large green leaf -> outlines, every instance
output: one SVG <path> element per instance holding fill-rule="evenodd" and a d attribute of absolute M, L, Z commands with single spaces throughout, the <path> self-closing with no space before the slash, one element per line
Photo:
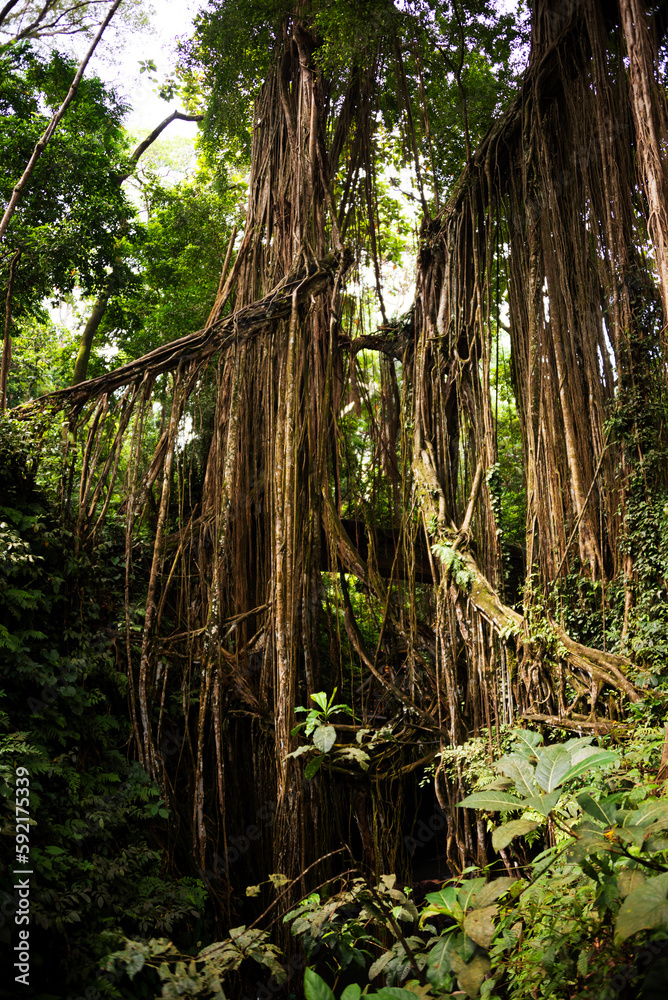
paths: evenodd
<path fill-rule="evenodd" d="M 488 812 L 517 810 L 523 806 L 523 802 L 514 795 L 500 791 L 484 790 L 472 794 L 464 798 L 458 805 L 464 807 L 488 811 Z"/>
<path fill-rule="evenodd" d="M 440 938 L 431 950 L 428 956 L 427 969 L 427 980 L 438 989 L 449 985 L 447 977 L 451 970 L 451 956 L 457 953 L 454 951 L 455 935 L 448 935 Z"/>
<path fill-rule="evenodd" d="M 463 912 L 458 900 L 458 896 L 457 889 L 451 885 L 435 893 L 431 893 L 426 896 L 427 907 L 423 908 L 420 918 L 420 926 L 423 926 L 424 922 L 432 916 L 436 915 L 445 914 L 452 917 L 456 920 L 460 921 L 463 916 Z"/>
<path fill-rule="evenodd" d="M 535 779 L 544 791 L 551 792 L 559 786 L 571 767 L 571 755 L 560 745 L 554 745 L 541 750 L 535 772 Z"/>
<path fill-rule="evenodd" d="M 571 756 L 572 764 L 563 776 L 560 783 L 562 784 L 582 774 L 595 767 L 602 767 L 618 760 L 619 755 L 612 751 L 599 750 L 589 747 L 585 747 Z"/>
<path fill-rule="evenodd" d="M 577 796 L 577 800 L 583 811 L 606 827 L 611 826 L 615 821 L 617 812 L 615 804 L 603 802 L 595 801 L 588 793 L 582 793 Z"/>
<path fill-rule="evenodd" d="M 436 892 L 427 894 L 425 898 L 427 902 L 433 905 L 451 909 L 457 900 L 457 889 L 453 886 L 446 886 Z"/>
<path fill-rule="evenodd" d="M 538 828 L 539 823 L 528 819 L 517 819 L 509 822 L 495 829 L 492 835 L 492 844 L 495 850 L 499 851 L 507 846 L 515 837 L 524 835 Z"/>
<path fill-rule="evenodd" d="M 535 770 L 532 764 L 523 756 L 517 753 L 504 756 L 498 762 L 498 767 L 501 772 L 514 781 L 518 794 L 525 796 L 530 796 L 534 795 L 536 791 L 535 784 Z"/>
<path fill-rule="evenodd" d="M 532 809 L 538 812 L 543 816 L 548 817 L 550 813 L 556 806 L 561 796 L 561 790 L 557 789 L 544 795 L 536 795 L 526 799 L 523 803 L 523 807 Z"/>
<path fill-rule="evenodd" d="M 647 878 L 639 869 L 627 868 L 620 872 L 617 878 L 617 884 L 620 896 L 624 898 L 644 884 Z"/>
<path fill-rule="evenodd" d="M 668 929 L 668 872 L 647 880 L 627 896 L 620 909 L 615 925 L 615 942 L 620 943 L 639 931 L 659 928 Z"/>
<path fill-rule="evenodd" d="M 482 877 L 472 879 L 468 879 L 462 882 L 457 889 L 458 901 L 464 913 L 470 907 L 474 905 L 478 894 L 486 885 L 486 880 Z"/>
<path fill-rule="evenodd" d="M 330 725 L 320 725 L 315 730 L 313 736 L 313 743 L 322 753 L 328 753 L 334 745 L 337 736 L 336 729 Z"/>
<path fill-rule="evenodd" d="M 491 964 L 488 958 L 479 954 L 474 956 L 467 964 L 459 956 L 455 951 L 452 956 L 452 968 L 456 975 L 460 986 L 471 998 L 479 995 L 481 985 L 491 968 Z"/>
<path fill-rule="evenodd" d="M 341 995 L 341 1000 L 360 1000 L 361 994 L 361 987 L 357 984 L 351 984 L 346 987 Z"/>
<path fill-rule="evenodd" d="M 465 933 L 477 944 L 483 948 L 488 949 L 494 936 L 495 930 L 493 919 L 498 912 L 498 906 L 494 905 L 491 905 L 480 908 L 476 908 L 466 915 L 463 926 Z"/>
<path fill-rule="evenodd" d="M 645 802 L 639 807 L 628 812 L 625 816 L 623 825 L 627 827 L 638 825 L 647 826 L 651 826 L 653 831 L 668 828 L 668 801 L 652 799 Z"/>
<path fill-rule="evenodd" d="M 567 740 L 566 742 L 561 745 L 570 753 L 573 760 L 574 760 L 581 749 L 590 746 L 593 740 L 592 735 L 587 737 L 578 737 Z"/>
<path fill-rule="evenodd" d="M 311 700 L 313 700 L 323 712 L 327 711 L 328 698 L 326 692 L 317 692 L 311 695 Z"/>
<path fill-rule="evenodd" d="M 515 750 L 520 753 L 528 759 L 536 756 L 536 748 L 543 742 L 543 738 L 539 733 L 529 730 L 516 730 L 511 734 L 515 740 Z"/>
<path fill-rule="evenodd" d="M 477 907 L 485 907 L 492 903 L 513 886 L 517 884 L 517 879 L 509 877 L 500 877 L 488 882 L 480 889 L 476 892 L 471 904 Z"/>
<path fill-rule="evenodd" d="M 336 1000 L 333 992 L 320 976 L 311 968 L 306 967 L 304 977 L 304 992 L 307 1000 Z"/>

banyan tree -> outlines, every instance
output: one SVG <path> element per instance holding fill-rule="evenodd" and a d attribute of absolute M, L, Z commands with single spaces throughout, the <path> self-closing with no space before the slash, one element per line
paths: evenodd
<path fill-rule="evenodd" d="M 482 6 L 370 1 L 338 4 L 249 5 L 245 29 L 226 3 L 213 4 L 200 33 L 268 38 L 266 74 L 253 99 L 248 207 L 243 231 L 231 244 L 206 327 L 98 378 L 57 393 L 37 404 L 62 413 L 62 508 L 81 549 L 93 548 L 109 515 L 125 519 L 125 640 L 115 648 L 128 673 L 135 755 L 162 787 L 196 863 L 221 901 L 249 872 L 231 866 L 241 832 L 256 821 L 249 854 L 256 869 L 295 875 L 344 841 L 377 871 L 407 868 L 403 837 L 411 831 L 406 778 L 435 761 L 437 797 L 448 818 L 447 853 L 454 870 L 485 858 L 485 831 L 466 810 L 454 810 L 463 779 L 438 763 L 440 751 L 482 734 L 494 748 L 503 726 L 525 721 L 604 733 L 638 695 L 627 655 L 639 579 L 653 573 L 659 601 L 668 585 L 633 534 L 641 505 L 660 524 L 668 485 L 665 440 L 668 201 L 665 153 L 668 137 L 662 66 L 667 7 L 633 0 L 535 0 L 528 67 L 503 109 L 492 109 L 478 145 L 461 77 L 465 28 L 490 13 Z M 399 319 L 388 314 L 383 295 L 382 128 L 401 151 L 420 218 L 413 307 Z M 509 544 L 499 519 L 498 344 L 508 337 L 526 494 L 525 544 Z M 352 714 L 336 716 L 336 744 L 297 754 L 296 709 L 335 689 Z M 578 578 L 595 595 L 602 620 L 617 607 L 622 625 L 617 644 L 574 630 L 563 580 Z M 464 166 L 458 179 L 449 176 L 439 88 L 462 94 Z M 456 44 L 461 30 L 461 61 L 441 51 L 446 20 Z M 215 75 L 212 47 L 190 57 Z"/>

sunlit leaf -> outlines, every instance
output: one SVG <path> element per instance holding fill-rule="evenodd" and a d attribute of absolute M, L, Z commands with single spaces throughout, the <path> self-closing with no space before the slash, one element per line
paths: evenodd
<path fill-rule="evenodd" d="M 518 836 L 522 836 L 538 828 L 540 824 L 534 821 L 526 819 L 517 819 L 509 822 L 495 829 L 492 834 L 492 844 L 495 850 L 499 851 L 507 846 L 512 840 Z"/>
<path fill-rule="evenodd" d="M 476 908 L 466 915 L 463 926 L 465 932 L 471 939 L 483 948 L 487 949 L 490 945 L 495 932 L 493 919 L 499 911 L 497 905 L 491 905 L 480 908 Z"/>
<path fill-rule="evenodd" d="M 510 811 L 522 808 L 523 802 L 512 794 L 494 790 L 483 790 L 465 797 L 458 805 L 464 807 L 488 811 L 488 812 L 503 811 Z"/>
<path fill-rule="evenodd" d="M 316 747 L 324 753 L 328 753 L 334 745 L 337 735 L 336 730 L 333 726 L 327 725 L 320 725 L 315 730 L 313 734 L 313 742 Z"/>
<path fill-rule="evenodd" d="M 558 744 L 541 750 L 535 772 L 535 779 L 544 791 L 551 792 L 559 786 L 571 767 L 571 755 Z"/>

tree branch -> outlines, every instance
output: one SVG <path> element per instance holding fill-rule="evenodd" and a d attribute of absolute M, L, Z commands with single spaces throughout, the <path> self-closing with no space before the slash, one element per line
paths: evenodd
<path fill-rule="evenodd" d="M 35 146 L 32 154 L 22 176 L 14 188 L 7 208 L 0 223 L 0 242 L 4 239 L 10 221 L 39 159 L 76 94 L 86 68 L 101 38 L 122 0 L 115 0 L 77 71 L 67 94 L 62 104 L 51 120 L 45 131 Z"/>
<path fill-rule="evenodd" d="M 131 176 L 140 158 L 143 154 L 159 137 L 167 126 L 175 120 L 190 121 L 201 121 L 205 116 L 201 114 L 195 115 L 184 114 L 176 109 L 156 127 L 136 148 L 130 157 L 131 169 L 118 177 L 119 184 Z"/>
<path fill-rule="evenodd" d="M 8 1 L 0 12 L 0 25 L 2 24 L 10 12 L 15 7 L 19 0 L 8 0 Z"/>
<path fill-rule="evenodd" d="M 88 401 L 104 393 L 109 393 L 149 374 L 154 376 L 177 369 L 181 365 L 191 362 L 202 362 L 234 343 L 240 343 L 251 338 L 268 326 L 291 315 L 293 293 L 297 290 L 297 300 L 300 304 L 325 291 L 332 282 L 342 258 L 340 253 L 328 255 L 307 271 L 303 268 L 287 276 L 271 293 L 260 300 L 223 317 L 215 318 L 205 328 L 162 346 L 138 359 L 94 379 L 62 389 L 16 408 L 16 415 L 28 414 L 38 407 L 54 402 L 59 409 L 68 405 L 78 409 Z M 351 256 L 344 250 L 343 267 L 349 266 Z"/>

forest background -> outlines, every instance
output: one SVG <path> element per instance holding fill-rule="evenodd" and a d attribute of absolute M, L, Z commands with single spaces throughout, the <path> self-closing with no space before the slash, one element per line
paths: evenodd
<path fill-rule="evenodd" d="M 199 9 L 166 74 L 147 51 L 139 62 L 166 109 L 139 137 L 127 128 L 129 106 L 92 61 L 72 94 L 77 65 L 107 15 L 114 15 L 98 46 L 121 46 L 149 17 L 141 3 L 9 0 L 0 11 L 3 355 L 0 377 L 1 792 L 5 801 L 1 944 L 16 962 L 19 866 L 30 860 L 28 980 L 0 990 L 37 997 L 306 996 L 307 1000 L 479 996 L 502 998 L 660 996 L 668 963 L 666 660 L 668 653 L 668 516 L 665 313 L 668 306 L 665 51 L 666 4 L 536 1 L 531 11 L 487 2 L 340 0 L 334 3 L 212 0 Z M 195 146 L 167 137 L 176 122 L 198 122 Z M 53 134 L 48 122 L 68 103 Z"/>

